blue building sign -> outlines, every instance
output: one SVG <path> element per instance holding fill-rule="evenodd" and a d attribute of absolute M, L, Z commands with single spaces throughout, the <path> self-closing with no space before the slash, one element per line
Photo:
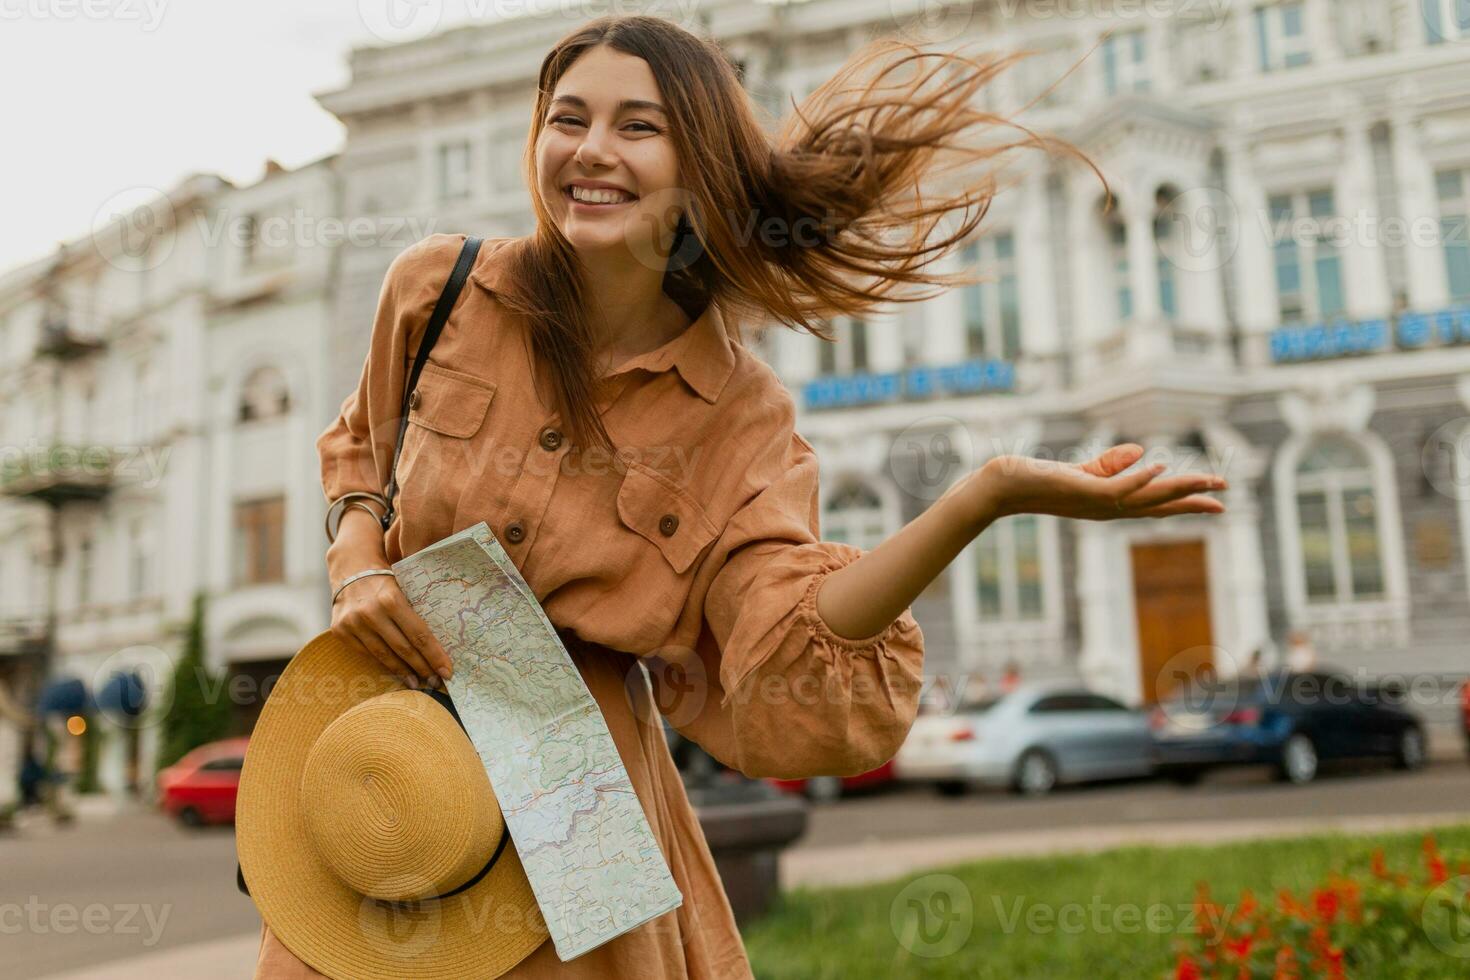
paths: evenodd
<path fill-rule="evenodd" d="M 808 382 L 803 389 L 804 406 L 810 410 L 873 404 L 899 400 L 925 398 L 937 395 L 956 395 L 1012 391 L 1014 386 L 1014 365 L 1009 361 L 978 359 L 947 365 L 914 367 L 903 371 L 826 377 Z"/>
<path fill-rule="evenodd" d="M 1381 318 L 1359 321 L 1339 321 L 1308 326 L 1279 328 L 1270 335 L 1270 352 L 1272 361 L 1278 363 L 1327 359 L 1389 350 L 1393 347 L 1404 349 L 1459 344 L 1470 340 L 1470 304 L 1428 313 L 1414 312 L 1401 314 L 1394 322 Z"/>

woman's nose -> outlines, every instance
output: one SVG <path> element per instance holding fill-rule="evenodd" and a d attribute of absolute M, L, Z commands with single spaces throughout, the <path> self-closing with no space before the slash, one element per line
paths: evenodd
<path fill-rule="evenodd" d="M 607 166 L 615 162 L 608 150 L 606 144 L 606 136 L 600 130 L 589 128 L 575 155 L 578 162 L 587 167 L 599 165 Z"/>

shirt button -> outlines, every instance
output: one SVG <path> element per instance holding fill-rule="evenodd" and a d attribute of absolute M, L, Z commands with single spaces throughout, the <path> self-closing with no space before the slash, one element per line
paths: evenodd
<path fill-rule="evenodd" d="M 552 428 L 545 428 L 540 435 L 540 443 L 543 449 L 550 451 L 555 451 L 561 445 L 562 439 L 562 434 L 558 431 Z"/>
<path fill-rule="evenodd" d="M 523 524 L 520 520 L 516 520 L 507 525 L 505 532 L 506 538 L 512 543 L 518 543 L 523 540 L 525 533 L 525 529 Z"/>
<path fill-rule="evenodd" d="M 679 520 L 677 516 L 673 514 L 665 514 L 661 519 L 659 525 L 659 529 L 662 534 L 666 536 L 672 536 L 675 532 L 679 524 Z"/>
<path fill-rule="evenodd" d="M 409 400 L 409 405 L 410 409 L 417 409 L 420 403 L 420 393 L 415 389 L 410 393 Z"/>

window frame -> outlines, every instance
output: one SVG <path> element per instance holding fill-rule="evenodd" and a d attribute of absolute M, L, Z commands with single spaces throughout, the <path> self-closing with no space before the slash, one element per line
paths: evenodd
<path fill-rule="evenodd" d="M 968 240 L 960 249 L 960 260 L 965 271 L 986 274 L 986 281 L 961 287 L 963 345 L 967 358 L 1016 362 L 1022 355 L 1024 347 L 1021 325 L 1024 318 L 1019 264 L 1014 230 L 1007 228 Z"/>
<path fill-rule="evenodd" d="M 1257 5 L 1253 12 L 1259 70 L 1264 73 L 1288 70 L 1313 64 L 1313 55 L 1308 6 L 1305 0 L 1280 0 L 1280 2 Z M 1300 31 L 1291 35 L 1286 32 L 1288 10 L 1295 10 L 1300 18 Z"/>
<path fill-rule="evenodd" d="M 1298 326 L 1334 320 L 1346 315 L 1347 301 L 1343 250 L 1325 230 L 1326 224 L 1338 221 L 1338 206 L 1335 189 L 1330 186 L 1313 186 L 1267 193 L 1267 212 L 1271 227 L 1270 245 L 1277 314 L 1281 326 Z M 1322 263 L 1330 259 L 1336 271 L 1338 306 L 1334 309 L 1324 308 L 1321 275 Z M 1282 289 L 1282 256 L 1288 248 L 1291 252 L 1297 272 L 1297 289 L 1290 295 Z M 1331 215 L 1313 214 L 1313 200 L 1326 196 L 1330 205 Z M 1292 316 L 1284 303 L 1288 295 L 1299 296 L 1299 311 Z M 1316 230 L 1308 235 L 1296 235 L 1301 222 L 1316 223 Z M 1284 219 L 1278 215 L 1280 201 L 1286 201 L 1287 209 Z"/>
<path fill-rule="evenodd" d="M 1458 303 L 1470 302 L 1470 166 L 1438 168 L 1434 171 L 1436 204 L 1439 213 L 1441 250 L 1445 267 L 1446 285 L 1451 302 Z M 1447 200 L 1442 184 L 1446 176 L 1453 176 L 1459 183 L 1457 195 Z M 1457 221 L 1460 229 L 1457 239 L 1452 241 L 1453 233 L 1446 231 L 1446 223 L 1451 220 Z M 1460 292 L 1456 290 L 1457 257 L 1461 281 Z"/>

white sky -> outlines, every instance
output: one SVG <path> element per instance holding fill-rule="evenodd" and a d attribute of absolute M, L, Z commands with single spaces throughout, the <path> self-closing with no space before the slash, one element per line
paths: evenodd
<path fill-rule="evenodd" d="M 0 213 L 0 272 L 50 252 L 58 242 L 87 234 L 98 211 L 118 194 L 137 195 L 139 187 L 167 188 L 192 172 L 213 172 L 240 184 L 259 179 L 266 156 L 292 168 L 338 149 L 342 138 L 341 124 L 316 104 L 312 94 L 345 85 L 350 47 L 421 37 L 430 28 L 517 9 L 516 0 L 447 0 L 407 0 L 0 0 Z M 395 32 L 389 13 L 405 26 Z"/>

